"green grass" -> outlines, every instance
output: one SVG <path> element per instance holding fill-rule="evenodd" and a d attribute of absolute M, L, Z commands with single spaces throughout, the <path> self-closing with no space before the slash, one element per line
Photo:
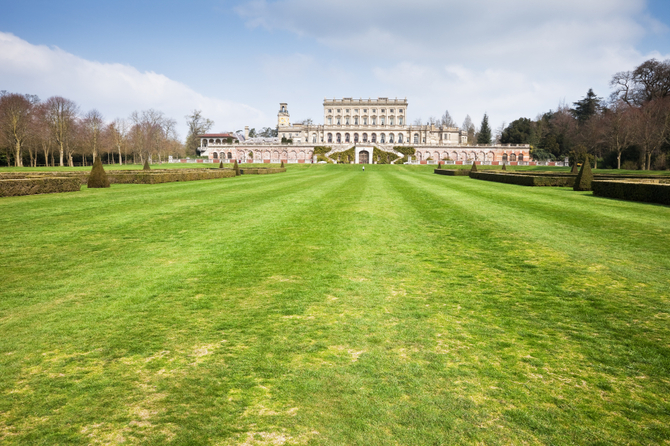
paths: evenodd
<path fill-rule="evenodd" d="M 0 199 L 0 444 L 94 444 L 289 445 L 626 444 L 670 444 L 670 207 L 603 199 L 565 188 L 531 188 L 432 174 L 434 166 L 369 166 L 289 165 L 286 174 L 154 185 L 121 185 L 61 194 Z"/>

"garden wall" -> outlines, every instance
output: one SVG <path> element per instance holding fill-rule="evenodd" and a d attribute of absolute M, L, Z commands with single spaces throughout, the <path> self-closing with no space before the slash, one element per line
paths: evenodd
<path fill-rule="evenodd" d="M 593 194 L 597 196 L 634 201 L 656 203 L 670 205 L 670 179 L 654 179 L 656 180 L 630 181 L 594 180 L 592 183 Z"/>
<path fill-rule="evenodd" d="M 286 168 L 243 168 L 245 169 L 241 169 L 241 173 L 245 175 L 256 174 L 270 174 L 281 173 L 286 172 Z"/>
<path fill-rule="evenodd" d="M 6 179 L 0 179 L 0 197 L 18 196 L 53 193 L 80 191 L 81 183 L 79 177 L 73 176 L 68 178 L 64 177 L 30 178 Z"/>
<path fill-rule="evenodd" d="M 187 170 L 175 169 L 168 169 L 159 171 L 131 171 L 111 170 L 106 172 L 111 184 L 157 184 L 170 182 L 202 180 L 235 177 L 235 172 L 231 169 L 192 169 Z"/>

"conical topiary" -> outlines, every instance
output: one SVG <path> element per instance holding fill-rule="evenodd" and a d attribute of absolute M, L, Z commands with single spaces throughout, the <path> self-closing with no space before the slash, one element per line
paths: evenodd
<path fill-rule="evenodd" d="M 502 168 L 502 170 L 506 171 L 507 169 L 506 170 L 506 165 L 507 164 L 503 163 Z"/>
<path fill-rule="evenodd" d="M 148 157 L 145 161 L 145 163 L 143 167 L 143 170 L 147 171 L 150 170 L 150 166 L 148 161 Z"/>
<path fill-rule="evenodd" d="M 476 163 L 477 162 L 473 161 L 471 169 L 471 171 L 476 172 L 477 170 Z"/>
<path fill-rule="evenodd" d="M 284 168 L 285 167 L 284 164 L 283 159 L 281 162 L 280 168 Z"/>
<path fill-rule="evenodd" d="M 224 168 L 222 161 L 220 161 L 219 168 Z"/>
<path fill-rule="evenodd" d="M 571 169 L 571 174 L 578 174 L 579 170 L 579 168 L 576 161 L 575 161 Z"/>
<path fill-rule="evenodd" d="M 94 163 L 90 174 L 89 175 L 87 185 L 88 188 L 106 188 L 110 187 L 110 183 L 102 164 L 100 157 L 97 157 Z"/>
<path fill-rule="evenodd" d="M 438 167 L 436 168 L 441 169 L 442 167 L 442 163 L 440 162 L 438 162 Z"/>
<path fill-rule="evenodd" d="M 238 160 L 235 160 L 233 168 L 236 176 L 240 176 L 241 174 L 237 161 Z"/>
<path fill-rule="evenodd" d="M 590 191 L 593 179 L 593 175 L 590 163 L 590 159 L 587 157 L 582 166 L 579 172 L 576 177 L 573 189 L 576 191 Z"/>

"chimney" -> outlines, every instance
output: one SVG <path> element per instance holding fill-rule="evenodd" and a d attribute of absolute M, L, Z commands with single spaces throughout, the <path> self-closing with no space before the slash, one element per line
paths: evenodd
<path fill-rule="evenodd" d="M 245 126 L 244 129 L 244 134 L 245 140 L 249 138 L 249 126 Z"/>

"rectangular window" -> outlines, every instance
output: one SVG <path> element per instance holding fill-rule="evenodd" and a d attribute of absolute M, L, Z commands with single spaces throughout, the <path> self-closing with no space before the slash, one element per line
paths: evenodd
<path fill-rule="evenodd" d="M 363 120 L 363 125 L 367 125 L 367 117 L 364 117 Z"/>
<path fill-rule="evenodd" d="M 371 123 L 372 125 L 376 125 L 376 118 L 372 117 L 374 118 L 371 118 Z"/>
<path fill-rule="evenodd" d="M 372 113 L 376 113 L 376 109 L 372 109 L 371 111 Z"/>
<path fill-rule="evenodd" d="M 403 114 L 403 109 L 400 109 L 399 112 L 401 114 Z"/>
<path fill-rule="evenodd" d="M 349 117 L 347 117 L 345 121 L 345 124 L 348 125 L 350 124 Z"/>
<path fill-rule="evenodd" d="M 328 113 L 332 113 L 332 109 L 328 109 Z"/>
<path fill-rule="evenodd" d="M 394 112 L 394 109 L 389 109 L 389 112 L 392 113 Z"/>
<path fill-rule="evenodd" d="M 367 109 L 363 109 L 363 113 L 367 113 Z"/>
<path fill-rule="evenodd" d="M 339 118 L 337 118 L 337 125 L 341 125 L 341 119 Z"/>
<path fill-rule="evenodd" d="M 350 112 L 350 109 L 346 109 L 345 112 L 348 113 Z"/>
<path fill-rule="evenodd" d="M 354 113 L 358 113 L 359 111 L 359 109 L 354 109 Z"/>
<path fill-rule="evenodd" d="M 393 117 L 389 117 L 389 125 L 393 125 L 394 120 Z"/>
<path fill-rule="evenodd" d="M 331 125 L 332 125 L 332 118 L 328 118 L 328 124 Z"/>
<path fill-rule="evenodd" d="M 354 124 L 357 125 L 358 125 L 359 122 L 358 117 L 355 117 L 354 120 Z"/>
<path fill-rule="evenodd" d="M 385 109 L 381 109 L 380 112 L 383 113 L 385 112 Z"/>
<path fill-rule="evenodd" d="M 337 109 L 337 113 L 340 113 L 341 111 L 341 109 Z"/>
<path fill-rule="evenodd" d="M 386 118 L 382 117 L 380 119 L 380 124 L 383 125 L 385 124 L 385 119 Z"/>
<path fill-rule="evenodd" d="M 399 125 L 403 125 L 403 118 L 401 117 L 399 117 Z"/>

